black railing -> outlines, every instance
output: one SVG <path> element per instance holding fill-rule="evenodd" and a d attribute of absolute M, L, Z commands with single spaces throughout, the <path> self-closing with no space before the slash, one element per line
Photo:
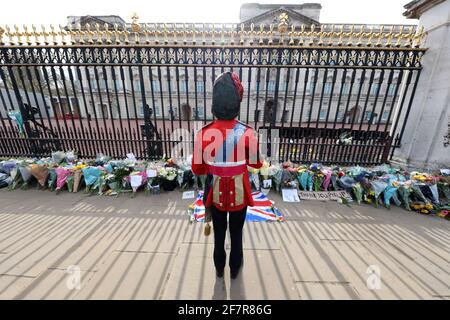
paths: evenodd
<path fill-rule="evenodd" d="M 131 151 L 139 158 L 155 159 L 170 154 L 182 142 L 182 155 L 190 154 L 193 132 L 213 118 L 210 111 L 212 83 L 218 74 L 230 70 L 239 74 L 245 90 L 239 119 L 257 128 L 268 130 L 271 138 L 278 129 L 279 160 L 307 162 L 375 164 L 387 161 L 401 142 L 421 68 L 420 59 L 424 50 L 407 48 L 347 47 L 317 47 L 291 48 L 287 46 L 227 46 L 223 47 L 199 45 L 154 45 L 103 46 L 95 45 L 71 46 L 0 46 L 0 156 L 46 156 L 57 149 L 76 150 L 82 157 L 91 158 L 101 151 L 119 159 Z M 18 111 L 24 120 L 23 134 L 19 134 L 17 123 L 8 115 L 8 111 Z"/>

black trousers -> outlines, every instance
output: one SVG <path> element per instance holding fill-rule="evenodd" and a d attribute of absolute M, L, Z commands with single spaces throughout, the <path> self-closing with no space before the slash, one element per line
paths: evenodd
<path fill-rule="evenodd" d="M 245 222 L 247 207 L 239 211 L 228 213 L 220 210 L 213 206 L 211 209 L 215 243 L 213 256 L 214 258 L 214 263 L 217 270 L 224 270 L 226 263 L 225 240 L 227 228 L 227 216 L 229 216 L 229 221 L 231 244 L 231 248 L 229 264 L 231 272 L 237 272 L 241 266 L 243 258 L 242 231 Z"/>

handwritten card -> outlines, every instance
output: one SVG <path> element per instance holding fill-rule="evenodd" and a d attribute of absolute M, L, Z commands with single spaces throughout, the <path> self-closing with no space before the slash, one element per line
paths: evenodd
<path fill-rule="evenodd" d="M 286 202 L 300 202 L 300 200 L 298 194 L 298 190 L 296 189 L 282 189 L 282 193 L 283 201 Z"/>

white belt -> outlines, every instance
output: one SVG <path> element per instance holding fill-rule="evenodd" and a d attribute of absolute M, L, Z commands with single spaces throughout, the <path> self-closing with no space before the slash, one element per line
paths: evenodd
<path fill-rule="evenodd" d="M 245 159 L 244 161 L 232 162 L 205 162 L 209 165 L 217 167 L 232 167 L 246 164 L 246 163 Z"/>

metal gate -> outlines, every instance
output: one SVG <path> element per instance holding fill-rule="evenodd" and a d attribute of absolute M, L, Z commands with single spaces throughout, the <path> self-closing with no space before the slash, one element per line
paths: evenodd
<path fill-rule="evenodd" d="M 139 158 L 156 159 L 169 154 L 182 143 L 181 154 L 189 154 L 195 130 L 213 119 L 210 109 L 212 84 L 218 74 L 230 70 L 239 74 L 245 89 L 239 119 L 255 127 L 262 135 L 260 142 L 274 159 L 284 161 L 350 164 L 376 164 L 386 162 L 401 143 L 420 73 L 424 32 L 413 26 L 353 26 L 347 25 L 289 26 L 285 14 L 277 25 L 248 26 L 244 25 L 140 24 L 135 20 L 130 25 L 83 25 L 44 29 L 0 29 L 0 156 L 47 156 L 54 150 L 76 150 L 81 157 L 90 158 L 101 152 L 119 159 L 131 151 Z"/>

